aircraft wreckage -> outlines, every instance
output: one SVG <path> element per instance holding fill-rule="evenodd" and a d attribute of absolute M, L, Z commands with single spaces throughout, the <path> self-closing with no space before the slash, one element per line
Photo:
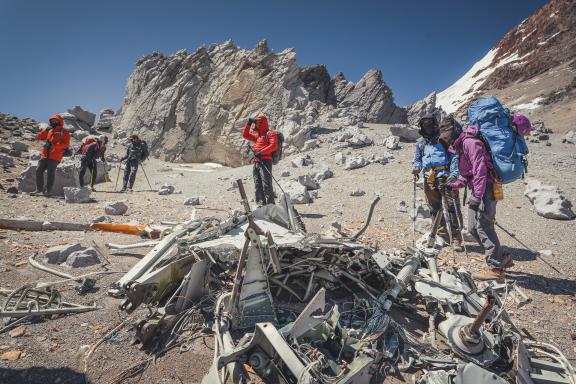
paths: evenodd
<path fill-rule="evenodd" d="M 306 232 L 288 197 L 284 195 L 278 204 L 250 210 L 242 184 L 238 181 L 244 209 L 225 221 L 209 218 L 179 224 L 109 290 L 110 295 L 124 297 L 120 309 L 132 314 L 141 305 L 149 306 L 150 314 L 136 324 L 136 339 L 145 349 L 157 353 L 177 344 L 182 335 L 209 330 L 214 336 L 214 361 L 202 383 L 248 383 L 256 376 L 267 383 L 381 383 L 388 377 L 412 373 L 412 382 L 421 384 L 498 383 L 540 384 L 545 383 L 576 383 L 574 369 L 560 351 L 551 345 L 535 341 L 514 326 L 505 309 L 506 296 L 517 291 L 505 283 L 477 286 L 465 269 L 439 270 L 435 258 L 416 249 L 386 252 L 356 241 L 368 225 L 376 201 L 372 204 L 369 217 L 363 229 L 351 238 L 326 238 Z"/>

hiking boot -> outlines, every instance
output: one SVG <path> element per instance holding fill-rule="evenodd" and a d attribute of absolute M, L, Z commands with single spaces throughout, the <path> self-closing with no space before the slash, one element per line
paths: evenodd
<path fill-rule="evenodd" d="M 51 196 L 51 192 L 47 191 L 44 191 L 43 194 L 44 197 L 49 197 Z"/>
<path fill-rule="evenodd" d="M 505 273 L 503 269 L 491 268 L 484 270 L 480 272 L 474 273 L 472 275 L 473 278 L 481 281 L 494 280 L 499 283 L 504 283 L 505 281 Z"/>
<path fill-rule="evenodd" d="M 36 191 L 30 192 L 31 197 L 32 196 L 38 196 L 43 194 L 43 192 L 39 190 L 34 190 Z"/>
<path fill-rule="evenodd" d="M 460 240 L 454 240 L 452 246 L 455 252 L 463 252 L 464 250 L 464 249 L 462 245 L 462 241 Z"/>
<path fill-rule="evenodd" d="M 126 192 L 127 188 L 127 186 L 123 186 L 123 188 L 119 191 L 122 192 Z"/>
<path fill-rule="evenodd" d="M 510 252 L 508 252 L 503 255 L 503 258 L 501 262 L 501 268 L 504 269 L 510 268 L 514 266 L 512 255 Z"/>

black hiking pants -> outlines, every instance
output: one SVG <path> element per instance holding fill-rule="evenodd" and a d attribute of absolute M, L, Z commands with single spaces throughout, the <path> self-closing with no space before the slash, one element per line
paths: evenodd
<path fill-rule="evenodd" d="M 44 192 L 44 172 L 47 171 L 47 186 L 46 190 L 49 195 L 51 193 L 55 178 L 55 172 L 58 165 L 61 162 L 57 160 L 45 159 L 46 158 L 39 160 L 36 172 L 36 187 L 37 191 Z"/>
<path fill-rule="evenodd" d="M 97 168 L 96 159 L 89 160 L 87 159 L 82 159 L 81 161 L 81 165 L 79 173 L 79 183 L 82 188 L 84 185 L 84 177 L 87 169 L 91 170 L 90 171 L 90 185 L 91 189 L 96 181 L 97 173 Z"/>
<path fill-rule="evenodd" d="M 134 160 L 128 159 L 126 162 L 123 180 L 124 184 L 123 185 L 124 189 L 128 188 L 132 189 L 134 184 L 139 165 L 139 161 L 135 159 Z"/>
<path fill-rule="evenodd" d="M 255 188 L 256 201 L 258 205 L 275 204 L 272 180 L 272 160 L 261 160 L 254 162 L 253 173 Z"/>

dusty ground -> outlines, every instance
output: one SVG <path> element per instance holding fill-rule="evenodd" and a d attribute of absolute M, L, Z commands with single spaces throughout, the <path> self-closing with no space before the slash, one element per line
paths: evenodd
<path fill-rule="evenodd" d="M 512 250 L 516 264 L 507 275 L 531 296 L 532 302 L 520 308 L 508 307 L 513 320 L 519 328 L 526 328 L 536 339 L 556 343 L 572 361 L 576 363 L 576 341 L 571 340 L 570 333 L 576 331 L 576 251 L 576 222 L 551 220 L 539 217 L 523 194 L 522 181 L 505 186 L 505 199 L 498 207 L 497 220 L 533 250 L 551 249 L 555 255 L 546 259 L 564 274 L 559 275 L 499 230 L 501 242 Z M 192 213 L 194 208 L 182 205 L 187 196 L 206 196 L 205 203 L 196 209 L 196 215 L 225 217 L 230 210 L 239 207 L 239 193 L 231 187 L 233 179 L 244 178 L 249 196 L 253 195 L 250 167 L 212 169 L 205 166 L 186 166 L 150 160 L 145 163 L 145 169 L 155 189 L 165 182 L 173 184 L 180 193 L 164 196 L 151 192 L 113 193 L 117 167 L 111 171 L 112 182 L 98 185 L 99 192 L 94 193 L 95 202 L 81 205 L 70 205 L 61 200 L 18 194 L 15 199 L 4 193 L 0 194 L 0 217 L 13 218 L 22 216 L 42 220 L 87 222 L 104 213 L 103 207 L 107 201 L 126 200 L 130 210 L 123 216 L 112 217 L 115 222 L 137 221 L 141 223 L 186 220 Z M 402 149 L 392 152 L 395 158 L 385 165 L 373 164 L 361 169 L 346 171 L 334 163 L 335 150 L 325 141 L 321 147 L 308 153 L 316 163 L 313 167 L 291 168 L 289 157 L 275 167 L 274 174 L 279 181 L 280 170 L 289 169 L 292 178 L 327 165 L 334 171 L 335 177 L 322 182 L 318 197 L 311 205 L 298 206 L 309 232 L 322 232 L 331 221 L 338 220 L 351 233 L 361 226 L 376 192 L 383 197 L 375 211 L 372 224 L 363 238 L 386 249 L 407 247 L 413 243 L 410 214 L 399 212 L 399 203 L 405 200 L 411 212 L 412 189 L 410 163 L 415 144 L 402 143 Z M 60 285 L 61 292 L 67 301 L 83 304 L 96 303 L 102 309 L 92 312 L 68 316 L 27 325 L 25 336 L 13 338 L 6 333 L 0 335 L 0 353 L 18 349 L 26 354 L 15 361 L 0 361 L 0 383 L 82 383 L 84 368 L 82 346 L 96 343 L 127 316 L 117 310 L 119 300 L 106 296 L 107 287 L 119 278 L 120 274 L 98 276 L 97 291 L 83 296 L 76 295 L 73 285 Z M 70 242 L 80 242 L 87 246 L 95 242 L 103 249 L 106 242 L 129 243 L 139 240 L 133 236 L 88 232 L 30 232 L 0 231 L 0 288 L 14 289 L 23 285 L 60 279 L 32 268 L 24 262 L 32 253 L 42 254 L 49 247 Z M 198 383 L 207 371 L 212 360 L 211 337 L 196 342 L 188 352 L 171 351 L 146 370 L 142 376 L 129 382 L 154 383 Z M 531 144 L 530 176 L 560 187 L 572 201 L 576 201 L 576 149 L 574 145 L 560 143 L 561 135 L 552 135 L 550 148 L 543 143 Z M 123 369 L 146 358 L 146 354 L 130 344 L 131 327 L 123 327 L 112 340 L 104 342 L 87 363 L 86 380 L 92 383 L 107 383 Z M 97 270 L 126 271 L 146 252 L 131 251 L 123 253 L 107 253 L 110 265 L 66 271 L 75 275 Z M 380 144 L 389 133 L 386 127 L 372 125 L 363 131 L 373 138 L 377 145 L 361 149 L 343 150 L 369 155 L 386 151 Z M 478 271 L 484 264 L 478 246 L 469 243 L 470 258 L 457 253 L 456 264 Z M 17 169 L 3 172 L 0 177 L 2 184 L 8 186 L 22 164 Z M 143 172 L 138 173 L 136 190 L 149 190 Z M 451 253 L 445 252 L 439 262 L 448 266 L 453 263 Z M 367 191 L 363 197 L 352 197 L 348 194 L 357 187 Z M 328 134 L 319 136 L 323 142 L 330 138 Z"/>

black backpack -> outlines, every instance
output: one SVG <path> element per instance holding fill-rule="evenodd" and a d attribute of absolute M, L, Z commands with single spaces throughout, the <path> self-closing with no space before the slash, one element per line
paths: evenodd
<path fill-rule="evenodd" d="M 272 162 L 274 165 L 278 163 L 281 160 L 282 156 L 284 137 L 282 133 L 281 132 L 273 131 L 276 133 L 277 139 L 277 148 L 272 154 Z M 266 135 L 266 139 L 268 142 L 268 131 Z"/>

